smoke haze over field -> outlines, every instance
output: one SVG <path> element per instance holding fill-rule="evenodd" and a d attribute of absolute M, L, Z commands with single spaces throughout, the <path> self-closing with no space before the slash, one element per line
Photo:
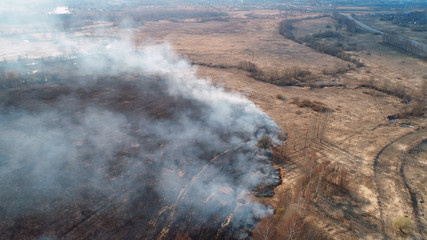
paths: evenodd
<path fill-rule="evenodd" d="M 271 213 L 271 209 L 250 199 L 251 191 L 260 184 L 277 184 L 277 179 L 271 175 L 274 170 L 265 152 L 256 147 L 257 139 L 268 134 L 276 142 L 279 130 L 276 124 L 253 103 L 241 96 L 212 86 L 208 80 L 198 78 L 195 67 L 174 52 L 168 44 L 150 44 L 135 47 L 132 40 L 101 40 L 81 38 L 77 41 L 62 30 L 58 30 L 55 22 L 42 23 L 43 31 L 53 33 L 55 44 L 62 47 L 55 49 L 48 47 L 44 50 L 68 54 L 68 50 L 77 48 L 81 52 L 75 60 L 64 62 L 74 69 L 69 76 L 62 74 L 59 82 L 0 91 L 0 216 L 0 238 L 88 238 L 134 238 L 142 234 L 148 238 L 162 237 L 171 238 L 179 231 L 187 231 L 194 236 L 211 236 L 221 229 L 234 228 L 233 238 L 247 238 L 245 229 L 251 229 L 258 218 Z M 25 12 L 31 10 L 20 7 L 19 2 L 6 1 L 1 3 L 0 8 Z M 56 6 L 47 1 L 39 6 L 35 2 L 27 2 L 36 11 L 49 6 L 45 12 L 53 11 Z M 13 39 L 27 40 L 24 30 L 13 35 Z M 29 40 L 32 47 L 43 40 Z M 121 39 L 132 39 L 132 35 L 122 35 Z M 8 28 L 4 21 L 1 28 Z"/>
<path fill-rule="evenodd" d="M 179 219 L 187 217 L 194 223 L 202 224 L 214 216 L 222 220 L 231 215 L 231 223 L 238 228 L 252 226 L 254 219 L 268 214 L 270 210 L 264 206 L 250 201 L 248 195 L 255 186 L 262 183 L 271 183 L 272 166 L 262 152 L 256 149 L 256 140 L 266 133 L 274 137 L 278 130 L 276 124 L 264 113 L 251 102 L 242 97 L 211 86 L 208 81 L 196 77 L 194 67 L 174 54 L 168 45 L 147 46 L 143 50 L 135 51 L 124 42 L 116 42 L 104 48 L 104 54 L 92 55 L 83 60 L 79 75 L 92 77 L 76 77 L 60 89 L 46 86 L 40 90 L 43 97 L 29 97 L 33 105 L 22 103 L 27 96 L 25 92 L 19 100 L 15 100 L 13 91 L 2 96 L 6 101 L 1 108 L 0 167 L 0 209 L 8 224 L 17 224 L 17 219 L 36 215 L 41 217 L 43 222 L 56 221 L 58 208 L 67 210 L 84 211 L 72 205 L 78 203 L 96 212 L 99 206 L 95 203 L 89 203 L 82 197 L 87 191 L 99 194 L 99 201 L 110 201 L 110 197 L 128 188 L 149 189 L 158 197 L 146 197 L 143 193 L 129 197 L 129 201 L 138 200 L 144 209 L 151 202 L 150 218 L 163 217 L 162 223 L 153 223 L 154 228 L 159 228 L 151 235 L 155 237 L 162 228 L 176 227 Z M 49 228 L 44 234 L 61 237 L 66 235 L 67 229 L 53 230 Z M 123 109 L 122 98 L 134 105 L 129 109 Z M 60 91 L 53 98 L 42 91 Z M 0 227 L 7 234 L 7 224 Z M 160 214 L 161 207 L 168 209 Z M 81 92 L 89 96 L 80 96 Z"/>

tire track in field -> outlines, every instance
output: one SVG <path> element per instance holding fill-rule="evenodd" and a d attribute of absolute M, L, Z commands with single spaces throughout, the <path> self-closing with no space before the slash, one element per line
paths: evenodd
<path fill-rule="evenodd" d="M 380 215 L 382 224 L 382 230 L 387 240 L 391 238 L 390 233 L 392 233 L 391 223 L 396 216 L 408 216 L 413 222 L 417 222 L 416 208 L 415 210 L 411 203 L 411 195 L 409 189 L 404 185 L 403 175 L 401 175 L 400 166 L 403 164 L 401 155 L 408 146 L 412 146 L 423 139 L 426 135 L 426 131 L 413 131 L 396 138 L 381 149 L 376 156 L 374 162 L 374 179 L 378 194 L 378 199 L 377 199 L 380 211 Z"/>

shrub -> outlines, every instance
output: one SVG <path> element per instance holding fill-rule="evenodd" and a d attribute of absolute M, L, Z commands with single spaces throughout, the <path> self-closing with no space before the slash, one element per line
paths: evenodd
<path fill-rule="evenodd" d="M 316 51 L 330 55 L 355 64 L 357 67 L 361 67 L 365 66 L 360 60 L 353 58 L 351 54 L 350 54 L 345 51 L 351 50 L 355 50 L 357 46 L 349 47 L 345 47 L 341 42 L 333 43 L 329 43 L 323 42 L 319 39 L 326 38 L 334 38 L 341 39 L 344 37 L 337 32 L 331 31 L 324 32 L 306 36 L 300 39 L 303 42 L 309 47 Z"/>
<path fill-rule="evenodd" d="M 0 76 L 0 88 L 10 88 L 18 86 L 19 81 L 18 78 L 19 77 L 17 73 L 11 70 L 9 70 L 4 73 L 4 76 Z"/>
<path fill-rule="evenodd" d="M 237 67 L 242 70 L 249 72 L 252 72 L 253 73 L 258 71 L 258 67 L 253 63 L 249 61 L 243 61 L 239 62 L 239 63 Z"/>
<path fill-rule="evenodd" d="M 397 114 L 397 118 L 419 117 L 424 115 L 426 111 L 427 107 L 426 103 L 427 97 L 427 83 L 423 83 L 423 84 L 418 92 L 410 94 L 410 92 L 407 87 L 399 84 L 391 84 L 388 82 L 379 83 L 375 82 L 371 79 L 372 80 L 367 80 L 363 83 L 358 86 L 373 89 L 377 91 L 397 97 L 401 99 L 403 103 L 406 103 L 403 108 L 401 108 L 399 113 Z"/>
<path fill-rule="evenodd" d="M 301 101 L 298 99 L 294 99 L 292 103 L 297 105 L 298 107 L 303 108 L 310 108 L 315 111 L 324 113 L 326 112 L 330 112 L 333 110 L 329 108 L 323 103 L 318 101 L 313 101 L 306 99 L 301 100 Z"/>
<path fill-rule="evenodd" d="M 276 97 L 278 100 L 283 100 L 284 101 L 287 99 L 281 94 L 277 94 Z"/>
<path fill-rule="evenodd" d="M 285 207 L 281 207 L 275 210 L 275 214 L 278 216 L 281 216 L 285 214 L 286 212 L 286 208 Z"/>
<path fill-rule="evenodd" d="M 308 70 L 305 70 L 298 67 L 293 67 L 284 70 L 284 76 L 286 76 L 292 78 L 301 80 L 305 77 L 311 74 L 312 73 Z"/>
<path fill-rule="evenodd" d="M 292 24 L 295 21 L 289 20 L 284 20 L 280 22 L 279 27 L 279 33 L 286 38 L 290 39 L 291 40 L 296 40 L 296 39 L 292 32 L 295 28 Z"/>
<path fill-rule="evenodd" d="M 329 75 L 336 76 L 338 74 L 342 74 L 355 69 L 349 64 L 346 66 L 337 66 L 333 69 L 323 69 L 322 72 L 325 75 Z"/>
<path fill-rule="evenodd" d="M 343 38 L 343 37 L 340 33 L 333 31 L 328 30 L 328 31 L 323 32 L 314 34 L 311 36 L 314 38 Z"/>
<path fill-rule="evenodd" d="M 399 118 L 418 117 L 423 116 L 425 112 L 426 105 L 421 101 L 420 100 L 417 100 L 413 101 L 409 104 L 405 106 L 404 107 L 399 113 L 397 117 Z"/>
<path fill-rule="evenodd" d="M 409 218 L 402 216 L 398 216 L 392 221 L 392 225 L 393 231 L 397 234 L 402 234 L 404 235 L 409 234 L 413 231 L 414 227 L 414 226 L 412 222 Z"/>
<path fill-rule="evenodd" d="M 377 83 L 372 80 L 368 81 L 366 81 L 363 83 L 359 85 L 359 87 L 363 87 L 373 89 L 380 92 L 400 98 L 405 102 L 410 103 L 413 97 L 408 93 L 408 89 L 405 86 L 397 84 L 390 84 L 389 82 Z"/>
<path fill-rule="evenodd" d="M 288 86 L 297 85 L 299 81 L 305 81 L 307 77 L 308 76 L 312 74 L 309 70 L 305 70 L 298 67 L 292 67 L 290 68 L 284 69 L 280 71 L 276 70 L 264 71 L 259 70 L 259 71 L 253 73 L 252 75 L 255 79 L 273 84 L 280 86 Z"/>

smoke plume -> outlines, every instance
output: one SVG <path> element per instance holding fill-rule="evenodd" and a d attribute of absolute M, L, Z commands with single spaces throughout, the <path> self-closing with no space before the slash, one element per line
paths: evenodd
<path fill-rule="evenodd" d="M 259 185 L 275 184 L 276 179 L 271 174 L 274 170 L 266 151 L 256 148 L 257 140 L 266 134 L 277 142 L 278 126 L 253 103 L 240 95 L 212 86 L 209 80 L 199 78 L 195 67 L 174 52 L 168 44 L 136 46 L 128 41 L 113 41 L 106 44 L 92 43 L 91 49 L 75 58 L 62 60 L 56 65 L 68 70 L 54 81 L 47 79 L 45 85 L 29 84 L 20 88 L 0 91 L 0 213 L 0 238 L 9 239 L 35 238 L 46 239 L 136 239 L 173 238 L 178 232 L 187 233 L 196 238 L 246 238 L 258 219 L 272 212 L 269 207 L 252 200 L 252 191 Z M 73 45 L 72 39 L 66 39 L 60 44 Z M 40 67 L 43 61 L 35 60 Z"/>

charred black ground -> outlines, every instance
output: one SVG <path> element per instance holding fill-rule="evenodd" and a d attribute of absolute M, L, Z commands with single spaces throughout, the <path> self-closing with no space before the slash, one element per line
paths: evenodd
<path fill-rule="evenodd" d="M 280 184 L 279 174 L 264 151 L 256 147 L 256 139 L 266 134 L 274 136 L 274 127 L 262 125 L 262 120 L 255 133 L 236 126 L 243 117 L 257 118 L 240 106 L 224 103 L 231 106 L 232 112 L 225 115 L 228 127 L 210 122 L 209 115 L 213 106 L 190 97 L 169 94 L 167 78 L 128 73 L 117 76 L 85 75 L 55 75 L 57 79 L 43 84 L 35 84 L 28 81 L 20 86 L 0 89 L 2 142 L 0 149 L 0 239 L 48 238 L 85 239 L 172 239 L 178 234 L 187 234 L 194 239 L 233 239 L 249 237 L 257 219 L 271 212 L 267 207 L 252 201 L 250 192 L 254 191 L 261 196 L 272 196 L 274 185 Z"/>

